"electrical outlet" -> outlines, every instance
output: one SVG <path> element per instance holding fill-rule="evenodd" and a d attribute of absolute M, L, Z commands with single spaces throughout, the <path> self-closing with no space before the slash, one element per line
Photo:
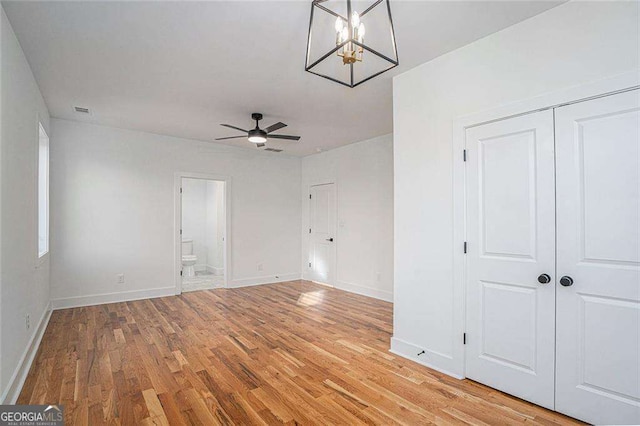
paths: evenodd
<path fill-rule="evenodd" d="M 262 263 L 258 263 L 257 266 L 257 270 L 259 271 L 263 271 L 263 265 Z"/>
<path fill-rule="evenodd" d="M 30 328 L 30 314 L 26 314 L 25 318 L 25 322 L 26 328 L 28 331 Z"/>
<path fill-rule="evenodd" d="M 124 274 L 118 274 L 117 277 L 117 283 L 121 284 L 125 283 L 125 278 Z"/>

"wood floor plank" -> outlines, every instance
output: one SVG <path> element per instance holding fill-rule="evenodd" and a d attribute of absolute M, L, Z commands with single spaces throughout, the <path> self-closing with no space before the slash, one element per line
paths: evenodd
<path fill-rule="evenodd" d="M 458 424 L 553 425 L 580 424 L 574 420 L 468 380 L 458 380 L 394 355 L 388 351 L 392 327 L 392 304 L 302 281 L 252 287 L 194 292 L 177 296 L 54 311 L 19 398 L 18 403 L 64 404 L 67 425 L 112 425 L 313 424 L 368 425 Z"/>

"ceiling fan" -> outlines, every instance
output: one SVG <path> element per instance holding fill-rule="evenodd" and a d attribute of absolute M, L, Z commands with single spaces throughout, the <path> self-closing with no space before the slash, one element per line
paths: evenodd
<path fill-rule="evenodd" d="M 222 126 L 234 129 L 246 133 L 247 135 L 218 138 L 214 140 L 223 140 L 241 138 L 247 137 L 248 141 L 254 143 L 258 148 L 265 146 L 267 139 L 282 139 L 298 141 L 301 136 L 281 135 L 275 135 L 271 133 L 287 126 L 287 125 L 281 122 L 276 123 L 264 129 L 259 128 L 258 122 L 264 117 L 261 113 L 252 113 L 251 118 L 256 121 L 256 127 L 250 130 L 246 130 L 238 127 L 227 124 L 220 124 Z"/>

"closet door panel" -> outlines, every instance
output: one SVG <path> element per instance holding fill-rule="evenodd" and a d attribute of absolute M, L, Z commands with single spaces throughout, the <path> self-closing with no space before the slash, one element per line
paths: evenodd
<path fill-rule="evenodd" d="M 555 263 L 555 227 L 553 113 L 549 110 L 478 126 L 467 130 L 466 137 L 467 161 L 467 254 L 466 377 L 549 408 L 554 405 L 554 362 L 555 292 L 552 282 L 544 284 L 538 281 L 539 275 L 546 274 L 553 280 Z"/>
<path fill-rule="evenodd" d="M 558 263 L 557 268 L 558 280 L 565 275 L 573 281 L 557 282 L 557 365 L 556 410 L 595 424 L 640 424 L 640 131 L 640 106 L 638 90 L 562 107 L 556 109 Z"/>

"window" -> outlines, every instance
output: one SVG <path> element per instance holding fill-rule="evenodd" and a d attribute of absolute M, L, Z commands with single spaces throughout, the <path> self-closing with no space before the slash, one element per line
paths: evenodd
<path fill-rule="evenodd" d="M 41 258 L 48 253 L 49 249 L 49 138 L 40 122 L 39 129 L 38 171 L 38 258 Z"/>

